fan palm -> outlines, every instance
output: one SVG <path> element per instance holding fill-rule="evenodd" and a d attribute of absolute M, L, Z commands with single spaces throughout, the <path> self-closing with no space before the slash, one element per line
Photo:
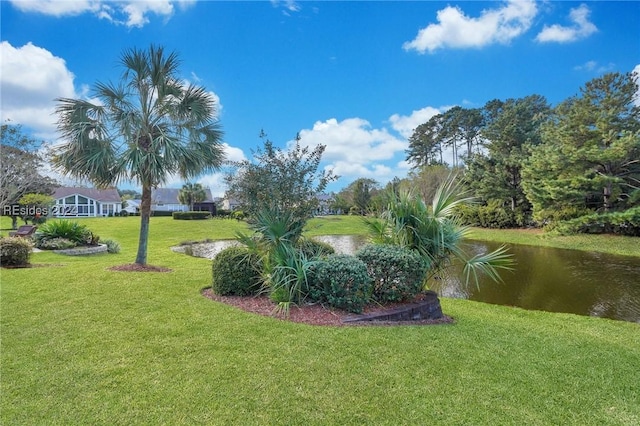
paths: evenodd
<path fill-rule="evenodd" d="M 417 251 L 430 261 L 430 276 L 441 274 L 454 257 L 464 262 L 464 272 L 467 285 L 472 279 L 477 285 L 479 273 L 487 275 L 497 281 L 501 280 L 497 269 L 512 269 L 513 259 L 504 246 L 491 253 L 468 258 L 460 247 L 463 239 L 468 235 L 469 228 L 458 225 L 455 215 L 456 206 L 471 202 L 472 198 L 459 190 L 454 177 L 449 177 L 438 189 L 430 207 L 417 195 L 407 191 L 402 192 L 392 197 L 392 200 L 378 219 L 368 219 L 366 221 L 375 242 L 400 245 Z"/>
<path fill-rule="evenodd" d="M 178 198 L 181 203 L 188 205 L 190 210 L 193 211 L 194 209 L 194 204 L 204 201 L 206 198 L 206 193 L 204 189 L 201 184 L 197 183 L 185 183 L 179 192 Z"/>
<path fill-rule="evenodd" d="M 152 46 L 147 50 L 133 48 L 124 52 L 119 63 L 125 68 L 118 83 L 97 83 L 95 87 L 95 102 L 81 99 L 57 98 L 58 128 L 65 142 L 55 149 L 52 161 L 55 168 L 73 177 L 90 181 L 99 187 L 113 186 L 123 181 L 135 181 L 142 186 L 140 237 L 135 263 L 146 265 L 151 199 L 151 190 L 166 182 L 169 177 L 176 175 L 186 180 L 217 169 L 222 165 L 224 154 L 221 142 L 222 134 L 216 118 L 215 97 L 202 87 L 185 83 L 178 75 L 179 60 L 176 53 L 166 53 L 162 47 Z"/>

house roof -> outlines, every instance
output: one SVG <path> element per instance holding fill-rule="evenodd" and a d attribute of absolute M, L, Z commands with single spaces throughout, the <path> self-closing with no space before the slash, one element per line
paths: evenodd
<path fill-rule="evenodd" d="M 180 189 L 176 188 L 157 188 L 152 190 L 152 204 L 181 204 L 178 197 L 179 195 Z M 213 202 L 212 195 L 210 189 L 204 189 L 206 196 L 205 200 L 202 202 Z"/>
<path fill-rule="evenodd" d="M 115 202 L 113 203 L 121 202 L 121 198 L 115 188 L 107 189 L 103 189 L 76 187 L 58 187 L 52 196 L 56 199 L 65 198 L 69 196 L 77 194 L 101 202 Z"/>

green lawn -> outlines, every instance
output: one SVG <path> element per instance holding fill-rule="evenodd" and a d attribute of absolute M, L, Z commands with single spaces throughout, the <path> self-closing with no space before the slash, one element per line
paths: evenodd
<path fill-rule="evenodd" d="M 108 267 L 134 261 L 139 218 L 83 219 L 94 232 L 121 243 L 122 253 L 79 258 L 36 252 L 31 261 L 39 267 L 1 271 L 0 425 L 145 424 L 302 424 L 306 425 L 421 424 L 464 425 L 488 424 L 541 425 L 636 425 L 640 423 L 640 324 L 562 314 L 543 313 L 460 300 L 442 299 L 443 310 L 457 320 L 455 325 L 382 327 L 313 327 L 250 314 L 200 296 L 200 290 L 210 284 L 210 261 L 170 252 L 169 246 L 190 240 L 233 238 L 235 231 L 246 229 L 243 223 L 228 220 L 174 221 L 170 218 L 152 218 L 149 263 L 173 268 L 172 273 L 131 273 L 107 271 Z M 310 225 L 314 234 L 363 233 L 356 218 L 317 218 Z"/>

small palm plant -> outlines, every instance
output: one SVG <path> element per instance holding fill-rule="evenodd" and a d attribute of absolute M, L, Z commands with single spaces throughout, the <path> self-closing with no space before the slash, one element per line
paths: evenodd
<path fill-rule="evenodd" d="M 308 271 L 316 263 L 297 248 L 299 240 L 306 222 L 299 219 L 293 212 L 272 207 L 262 209 L 257 212 L 249 226 L 255 232 L 253 236 L 241 233 L 237 233 L 237 239 L 253 252 L 258 253 L 260 257 L 261 273 L 264 289 L 277 304 L 275 312 L 288 316 L 291 303 L 300 303 L 306 296 L 308 285 Z"/>
<path fill-rule="evenodd" d="M 500 281 L 499 269 L 512 269 L 513 259 L 504 246 L 490 253 L 477 255 L 469 259 L 461 248 L 462 241 L 468 235 L 470 228 L 459 225 L 455 213 L 456 207 L 474 201 L 465 192 L 461 191 L 454 176 L 450 176 L 438 189 L 430 207 L 417 195 L 409 191 L 402 191 L 392 197 L 388 205 L 378 218 L 365 220 L 375 242 L 403 246 L 417 251 L 430 262 L 430 270 L 427 279 L 442 274 L 455 258 L 463 261 L 465 280 L 467 286 L 472 279 L 477 286 L 480 273 L 487 275 L 496 281 Z"/>

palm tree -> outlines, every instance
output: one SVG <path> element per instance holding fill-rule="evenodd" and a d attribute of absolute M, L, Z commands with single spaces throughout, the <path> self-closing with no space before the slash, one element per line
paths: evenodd
<path fill-rule="evenodd" d="M 430 276 L 437 276 L 443 273 L 455 257 L 464 263 L 464 272 L 467 286 L 471 280 L 478 286 L 479 274 L 485 274 L 497 281 L 501 280 L 498 269 L 511 270 L 514 262 L 504 245 L 493 252 L 468 258 L 461 248 L 462 241 L 469 234 L 470 228 L 458 224 L 455 212 L 457 207 L 472 202 L 472 198 L 459 189 L 455 176 L 451 176 L 440 185 L 430 207 L 417 195 L 409 191 L 400 191 L 392 200 L 379 218 L 365 220 L 375 242 L 398 245 L 417 251 L 430 262 Z"/>
<path fill-rule="evenodd" d="M 197 183 L 186 183 L 179 192 L 178 199 L 183 204 L 189 205 L 190 211 L 194 211 L 194 204 L 204 201 L 206 198 L 206 193 L 204 189 L 201 184 Z"/>
<path fill-rule="evenodd" d="M 184 179 L 194 178 L 205 172 L 216 170 L 222 165 L 224 154 L 221 143 L 222 133 L 216 118 L 215 98 L 202 87 L 185 83 L 178 74 L 179 59 L 175 52 L 165 54 L 164 48 L 152 46 L 147 50 L 133 48 L 125 51 L 119 62 L 125 68 L 118 83 L 97 83 L 95 87 L 96 102 L 79 99 L 57 98 L 58 128 L 65 142 L 55 149 L 52 159 L 54 167 L 73 177 L 89 180 L 99 187 L 114 186 L 120 181 L 135 180 L 142 186 L 140 237 L 135 264 L 146 265 L 151 199 L 151 190 L 166 182 L 168 176 L 177 175 Z"/>

